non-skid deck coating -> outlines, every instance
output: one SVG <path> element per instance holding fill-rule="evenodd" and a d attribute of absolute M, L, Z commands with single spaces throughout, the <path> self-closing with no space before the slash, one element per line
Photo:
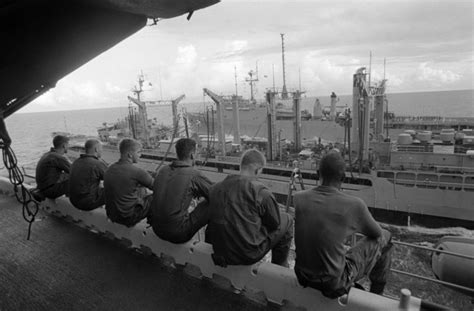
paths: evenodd
<path fill-rule="evenodd" d="M 0 310 L 173 310 L 261 310 L 265 308 L 229 291 L 218 288 L 212 283 L 195 279 L 178 270 L 171 269 L 163 265 L 156 259 L 126 248 L 119 243 L 80 228 L 65 221 L 41 212 L 39 216 L 42 220 L 33 224 L 31 240 L 26 241 L 27 225 L 21 215 L 21 206 L 14 198 L 0 195 Z"/>

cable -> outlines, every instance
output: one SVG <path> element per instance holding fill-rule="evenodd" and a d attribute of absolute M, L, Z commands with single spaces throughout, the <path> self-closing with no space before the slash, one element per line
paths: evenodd
<path fill-rule="evenodd" d="M 14 187 L 15 196 L 18 201 L 22 204 L 22 215 L 25 221 L 28 222 L 28 227 L 27 240 L 29 240 L 31 235 L 31 231 L 32 225 L 39 210 L 39 203 L 34 198 L 30 192 L 23 184 L 24 180 L 24 176 L 20 169 L 18 168 L 17 163 L 17 158 L 12 148 L 8 145 L 6 145 L 2 142 L 0 142 L 0 148 L 2 149 L 3 161 L 5 166 L 8 171 L 9 175 L 9 179 Z"/>
<path fill-rule="evenodd" d="M 175 137 L 179 134 L 178 130 L 179 126 L 178 123 L 177 121 L 174 127 L 173 134 L 169 145 L 165 154 L 157 168 L 156 168 L 155 172 L 159 172 L 157 171 L 161 168 L 165 161 L 169 153 L 174 142 Z"/>

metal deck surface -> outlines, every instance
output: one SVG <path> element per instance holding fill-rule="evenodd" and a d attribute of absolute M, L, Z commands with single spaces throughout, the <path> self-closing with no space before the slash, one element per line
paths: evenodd
<path fill-rule="evenodd" d="M 27 225 L 21 215 L 21 205 L 13 198 L 0 194 L 0 310 L 194 310 L 262 310 L 267 309 L 229 291 L 219 288 L 209 281 L 195 279 L 181 271 L 165 266 L 157 259 L 127 248 L 119 243 L 76 226 L 62 219 L 40 212 L 38 216 L 43 220 L 33 223 L 31 241 L 26 241 Z"/>

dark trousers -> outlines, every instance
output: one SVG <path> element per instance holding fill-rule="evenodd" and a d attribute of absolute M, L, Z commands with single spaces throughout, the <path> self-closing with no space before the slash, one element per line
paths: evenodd
<path fill-rule="evenodd" d="M 285 267 L 289 267 L 288 258 L 292 240 L 293 239 L 294 223 L 293 218 L 289 214 L 280 211 L 280 218 L 281 220 L 279 229 L 271 233 L 269 237 L 270 242 L 269 251 L 271 248 L 272 254 L 272 263 Z"/>
<path fill-rule="evenodd" d="M 98 193 L 96 196 L 92 196 L 81 198 L 80 200 L 76 201 L 73 202 L 70 197 L 70 199 L 71 203 L 77 208 L 84 211 L 90 211 L 100 207 L 104 205 L 105 203 L 105 196 L 103 187 L 98 189 Z"/>
<path fill-rule="evenodd" d="M 288 214 L 280 211 L 280 228 L 268 234 L 266 246 L 261 253 L 249 254 L 243 253 L 240 258 L 232 258 L 231 262 L 222 255 L 216 255 L 216 253 L 212 254 L 212 258 L 215 264 L 219 266 L 226 267 L 229 265 L 251 265 L 258 262 L 263 259 L 270 250 L 272 251 L 272 258 L 271 262 L 281 266 L 288 267 L 288 257 L 291 244 L 293 238 L 294 226 L 293 218 Z M 209 226 L 206 232 L 206 242 L 213 244 L 220 238 L 219 235 L 209 231 Z"/>
<path fill-rule="evenodd" d="M 150 208 L 153 197 L 152 194 L 150 194 L 141 199 L 133 206 L 130 214 L 125 217 L 121 215 L 116 211 L 107 211 L 107 215 L 110 220 L 117 223 L 124 225 L 128 227 L 132 227 L 145 218 L 149 217 L 150 213 Z"/>
<path fill-rule="evenodd" d="M 368 275 L 371 282 L 370 291 L 377 294 L 382 294 L 390 272 L 392 248 L 391 235 L 387 230 L 382 230 L 382 236 L 377 239 L 373 239 L 363 238 L 353 247 L 346 253 L 346 262 L 342 276 L 338 279 L 331 279 L 320 282 L 309 281 L 303 278 L 298 272 L 296 273 L 300 284 L 306 287 L 307 286 L 320 290 L 325 296 L 333 299 L 348 293 L 351 287 L 358 281 Z"/>
<path fill-rule="evenodd" d="M 41 190 L 41 193 L 46 197 L 51 199 L 55 199 L 63 195 L 64 195 L 68 196 L 69 192 L 69 180 L 65 180 L 65 181 L 60 182 L 53 185 L 43 190 Z"/>
<path fill-rule="evenodd" d="M 164 226 L 159 224 L 153 228 L 155 232 L 161 239 L 177 244 L 184 243 L 192 239 L 193 236 L 203 227 L 208 224 L 209 219 L 210 215 L 209 207 L 209 203 L 205 200 L 205 201 L 200 202 L 192 212 L 188 214 L 188 216 L 181 224 L 174 226 Z"/>

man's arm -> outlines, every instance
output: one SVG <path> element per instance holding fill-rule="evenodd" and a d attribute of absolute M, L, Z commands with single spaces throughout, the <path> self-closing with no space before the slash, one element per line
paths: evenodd
<path fill-rule="evenodd" d="M 99 161 L 97 166 L 96 164 L 96 173 L 99 180 L 103 180 L 104 179 L 105 171 L 106 171 L 108 167 L 104 161 L 100 160 Z"/>
<path fill-rule="evenodd" d="M 359 210 L 359 226 L 361 233 L 368 237 L 369 238 L 377 239 L 378 238 L 382 235 L 382 230 L 379 224 L 376 222 L 365 204 L 362 201 Z"/>
<path fill-rule="evenodd" d="M 259 202 L 260 200 L 259 209 L 259 214 L 262 219 L 262 223 L 267 229 L 270 232 L 278 229 L 280 225 L 280 213 L 277 202 L 272 193 L 267 189 L 262 189 L 259 194 Z"/>
<path fill-rule="evenodd" d="M 71 164 L 68 159 L 64 156 L 57 156 L 56 164 L 58 168 L 67 173 L 70 173 L 70 170 Z"/>
<path fill-rule="evenodd" d="M 138 169 L 137 174 L 137 180 L 139 184 L 151 190 L 153 190 L 154 179 L 152 177 L 148 172 L 140 168 L 136 168 Z"/>
<path fill-rule="evenodd" d="M 209 189 L 212 185 L 213 183 L 206 177 L 201 174 L 197 174 L 193 179 L 193 187 L 195 196 L 198 197 L 202 196 L 203 197 L 208 201 L 209 201 Z"/>

